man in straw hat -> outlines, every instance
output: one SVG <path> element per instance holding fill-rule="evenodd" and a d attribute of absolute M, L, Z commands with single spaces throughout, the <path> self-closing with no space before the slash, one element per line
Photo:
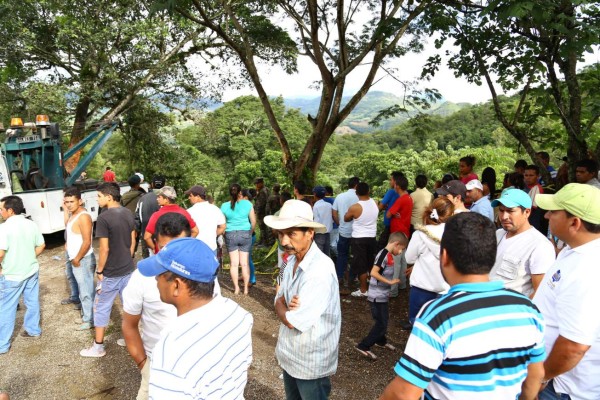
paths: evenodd
<path fill-rule="evenodd" d="M 549 226 L 551 233 L 566 244 L 554 263 L 546 273 L 533 299 L 544 317 L 546 325 L 545 336 L 546 348 L 548 356 L 544 362 L 545 374 L 539 399 L 596 399 L 600 398 L 600 333 L 600 315 L 597 308 L 600 303 L 600 291 L 597 286 L 600 281 L 600 269 L 597 262 L 600 257 L 600 190 L 590 185 L 573 183 L 565 186 L 554 195 L 538 194 L 535 199 L 540 208 L 547 210 L 545 217 L 549 220 Z"/>
<path fill-rule="evenodd" d="M 313 221 L 313 213 L 309 204 L 300 200 L 287 200 L 281 209 L 279 216 L 266 216 L 264 220 L 266 225 L 277 231 L 280 243 L 289 257 L 280 288 L 275 299 L 275 311 L 281 322 L 276 350 L 276 356 L 282 369 L 285 389 L 287 399 L 327 399 L 331 390 L 330 376 L 334 374 L 337 368 L 341 318 L 338 281 L 334 265 L 331 259 L 322 253 L 314 241 L 314 234 L 327 232 L 325 226 Z"/>

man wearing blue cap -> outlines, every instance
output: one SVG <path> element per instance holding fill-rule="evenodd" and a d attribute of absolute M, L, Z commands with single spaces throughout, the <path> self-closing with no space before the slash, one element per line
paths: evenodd
<path fill-rule="evenodd" d="M 175 306 L 178 316 L 174 322 L 161 333 L 161 337 L 154 348 L 150 370 L 149 397 L 156 399 L 210 398 L 229 399 L 242 398 L 247 379 L 247 371 L 252 359 L 251 331 L 253 323 L 253 316 L 232 300 L 219 296 L 213 298 L 214 284 L 218 263 L 212 250 L 204 242 L 191 238 L 180 238 L 169 242 L 156 256 L 140 261 L 137 266 L 143 276 L 155 276 L 162 301 Z"/>
<path fill-rule="evenodd" d="M 532 206 L 532 201 L 529 195 L 520 189 L 508 189 L 503 192 L 502 196 L 491 203 L 492 207 L 498 207 L 498 217 L 502 226 L 496 233 L 498 246 L 495 264 L 490 273 L 490 280 L 503 280 L 507 289 L 512 289 L 532 298 L 542 280 L 545 273 L 555 260 L 555 253 L 552 245 L 548 239 L 530 224 L 528 220 Z"/>

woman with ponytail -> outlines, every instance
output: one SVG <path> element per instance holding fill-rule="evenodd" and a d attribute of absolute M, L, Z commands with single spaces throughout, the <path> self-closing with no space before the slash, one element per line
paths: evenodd
<path fill-rule="evenodd" d="M 439 260 L 440 244 L 446 221 L 454 214 L 454 206 L 451 200 L 444 197 L 438 197 L 423 213 L 423 225 L 417 225 L 405 253 L 406 260 L 410 267 L 406 272 L 410 277 L 409 312 L 409 321 L 411 326 L 422 306 L 427 302 L 436 298 L 440 294 L 446 292 L 449 288 L 441 273 Z"/>
<path fill-rule="evenodd" d="M 248 288 L 250 276 L 248 258 L 251 247 L 252 237 L 256 222 L 253 206 L 250 201 L 243 199 L 241 186 L 235 182 L 229 187 L 230 201 L 222 204 L 221 209 L 226 218 L 225 242 L 230 258 L 230 272 L 234 287 L 234 293 L 239 294 L 240 290 L 238 280 L 238 270 L 241 265 L 244 286 L 244 294 L 248 295 Z"/>

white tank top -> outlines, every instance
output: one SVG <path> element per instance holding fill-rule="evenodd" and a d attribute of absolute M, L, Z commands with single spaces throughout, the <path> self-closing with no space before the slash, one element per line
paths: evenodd
<path fill-rule="evenodd" d="M 373 199 L 362 201 L 358 201 L 362 208 L 362 212 L 359 218 L 354 219 L 352 227 L 352 238 L 369 238 L 376 237 L 377 227 L 377 219 L 379 211 L 377 205 Z"/>
<path fill-rule="evenodd" d="M 81 215 L 86 214 L 91 216 L 87 211 L 83 211 L 76 215 L 77 216 L 67 223 L 66 230 L 67 234 L 66 235 L 67 239 L 66 243 L 67 253 L 70 260 L 74 259 L 77 255 L 80 249 L 83 242 L 83 239 L 81 234 L 73 232 L 71 229 L 74 223 Z M 93 250 L 91 245 L 85 256 L 92 254 Z M 90 239 L 92 239 L 92 230 L 90 233 Z"/>

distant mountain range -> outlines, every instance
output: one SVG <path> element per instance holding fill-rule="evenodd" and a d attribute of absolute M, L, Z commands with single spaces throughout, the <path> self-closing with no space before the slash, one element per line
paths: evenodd
<path fill-rule="evenodd" d="M 378 91 L 374 91 L 366 94 L 365 96 L 349 116 L 335 132 L 339 134 L 358 133 L 368 133 L 378 130 L 386 130 L 407 120 L 417 114 L 418 110 L 407 106 L 408 112 L 399 113 L 394 117 L 383 121 L 379 127 L 369 126 L 369 122 L 382 110 L 395 105 L 399 105 L 403 104 L 403 99 L 391 93 Z M 310 99 L 304 98 L 284 98 L 284 102 L 287 107 L 300 109 L 301 113 L 315 115 L 318 109 L 320 97 Z M 442 100 L 437 103 L 433 104 L 430 109 L 421 111 L 430 114 L 444 116 L 448 116 L 465 107 L 472 106 L 468 103 L 454 103 Z M 342 106 L 349 102 L 350 96 L 345 96 L 342 102 Z"/>
<path fill-rule="evenodd" d="M 375 127 L 369 124 L 381 110 L 397 105 L 403 104 L 403 99 L 391 93 L 379 91 L 374 91 L 366 94 L 365 96 L 349 116 L 336 131 L 337 134 L 364 133 L 369 133 L 379 130 L 386 130 L 401 123 L 406 121 L 417 114 L 419 110 L 407 106 L 408 112 L 399 113 L 395 117 L 382 121 L 379 127 Z M 319 105 L 320 97 L 313 98 L 284 98 L 285 105 L 290 108 L 297 108 L 304 114 L 310 114 L 315 117 Z M 448 116 L 466 107 L 472 106 L 468 103 L 454 103 L 442 100 L 432 105 L 430 109 L 420 111 L 430 114 L 442 116 Z M 222 106 L 222 103 L 206 101 L 201 108 L 210 112 Z M 350 100 L 351 96 L 344 96 L 342 102 L 342 106 L 346 104 Z"/>

